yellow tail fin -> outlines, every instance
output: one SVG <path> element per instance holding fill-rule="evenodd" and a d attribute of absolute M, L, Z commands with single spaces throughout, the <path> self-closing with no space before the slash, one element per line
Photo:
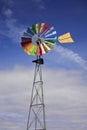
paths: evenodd
<path fill-rule="evenodd" d="M 58 37 L 58 41 L 61 43 L 71 43 L 75 41 L 71 38 L 71 36 L 69 32 L 67 33 L 62 35 Z"/>

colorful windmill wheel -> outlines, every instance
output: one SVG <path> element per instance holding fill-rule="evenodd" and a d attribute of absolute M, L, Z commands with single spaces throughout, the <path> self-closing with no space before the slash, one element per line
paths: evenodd
<path fill-rule="evenodd" d="M 40 55 L 45 54 L 50 50 L 51 50 L 56 43 L 57 38 L 56 33 L 57 32 L 53 29 L 55 28 L 53 27 L 49 24 L 42 23 L 38 23 L 38 24 L 30 26 L 30 28 L 29 26 L 26 32 L 24 32 L 24 33 L 21 39 L 22 39 L 22 40 L 21 44 L 23 49 L 28 55 L 37 56 L 42 56 Z"/>

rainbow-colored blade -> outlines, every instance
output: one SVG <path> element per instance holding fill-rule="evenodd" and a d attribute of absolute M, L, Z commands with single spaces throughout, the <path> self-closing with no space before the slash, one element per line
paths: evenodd
<path fill-rule="evenodd" d="M 74 42 L 74 41 L 71 36 L 69 32 L 67 33 L 62 35 L 58 37 L 58 41 L 61 43 L 70 43 Z"/>
<path fill-rule="evenodd" d="M 21 44 L 24 51 L 25 52 L 29 55 L 35 56 L 36 54 L 37 46 L 36 46 L 31 42 L 22 42 Z"/>
<path fill-rule="evenodd" d="M 39 23 L 35 24 L 34 26 L 34 24 L 29 27 L 28 27 L 27 31 L 23 33 L 23 35 L 21 39 L 22 41 L 21 40 L 21 45 L 24 51 L 25 52 L 29 55 L 36 56 L 42 56 L 40 55 L 45 54 L 50 50 L 51 50 L 56 43 L 57 38 L 56 33 L 55 29 L 54 31 L 54 26 L 53 28 L 50 24 L 42 23 Z"/>

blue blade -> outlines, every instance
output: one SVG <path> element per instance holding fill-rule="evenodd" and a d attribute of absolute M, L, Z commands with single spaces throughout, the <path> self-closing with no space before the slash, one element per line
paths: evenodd
<path fill-rule="evenodd" d="M 27 29 L 27 33 L 28 33 L 33 36 L 34 34 L 30 28 Z"/>
<path fill-rule="evenodd" d="M 45 40 L 53 40 L 53 41 L 57 40 L 57 36 L 56 36 L 52 38 L 45 38 Z"/>
<path fill-rule="evenodd" d="M 32 38 L 32 35 L 26 32 L 24 32 L 23 35 L 23 37 L 30 38 Z"/>
<path fill-rule="evenodd" d="M 54 31 L 53 32 L 45 36 L 46 37 L 48 37 L 56 34 L 58 32 Z"/>

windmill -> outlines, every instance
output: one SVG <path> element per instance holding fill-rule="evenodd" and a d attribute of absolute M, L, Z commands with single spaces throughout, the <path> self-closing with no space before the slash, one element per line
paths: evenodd
<path fill-rule="evenodd" d="M 31 97 L 29 110 L 27 126 L 27 130 L 46 130 L 45 112 L 45 107 L 43 91 L 43 87 L 42 72 L 41 65 L 45 64 L 44 63 L 44 59 L 43 61 L 42 55 L 45 54 L 53 48 L 53 47 L 57 42 L 58 40 L 61 43 L 68 43 L 73 42 L 73 40 L 69 32 L 58 37 L 58 39 L 56 35 L 57 33 L 54 28 L 54 27 L 49 24 L 43 23 L 38 23 L 34 25 L 34 23 L 32 26 L 28 27 L 27 31 L 23 33 L 23 36 L 21 37 L 22 41 L 21 40 L 21 45 L 25 53 L 32 56 L 36 56 L 36 59 L 31 62 L 35 63 L 35 70 L 33 82 Z"/>

